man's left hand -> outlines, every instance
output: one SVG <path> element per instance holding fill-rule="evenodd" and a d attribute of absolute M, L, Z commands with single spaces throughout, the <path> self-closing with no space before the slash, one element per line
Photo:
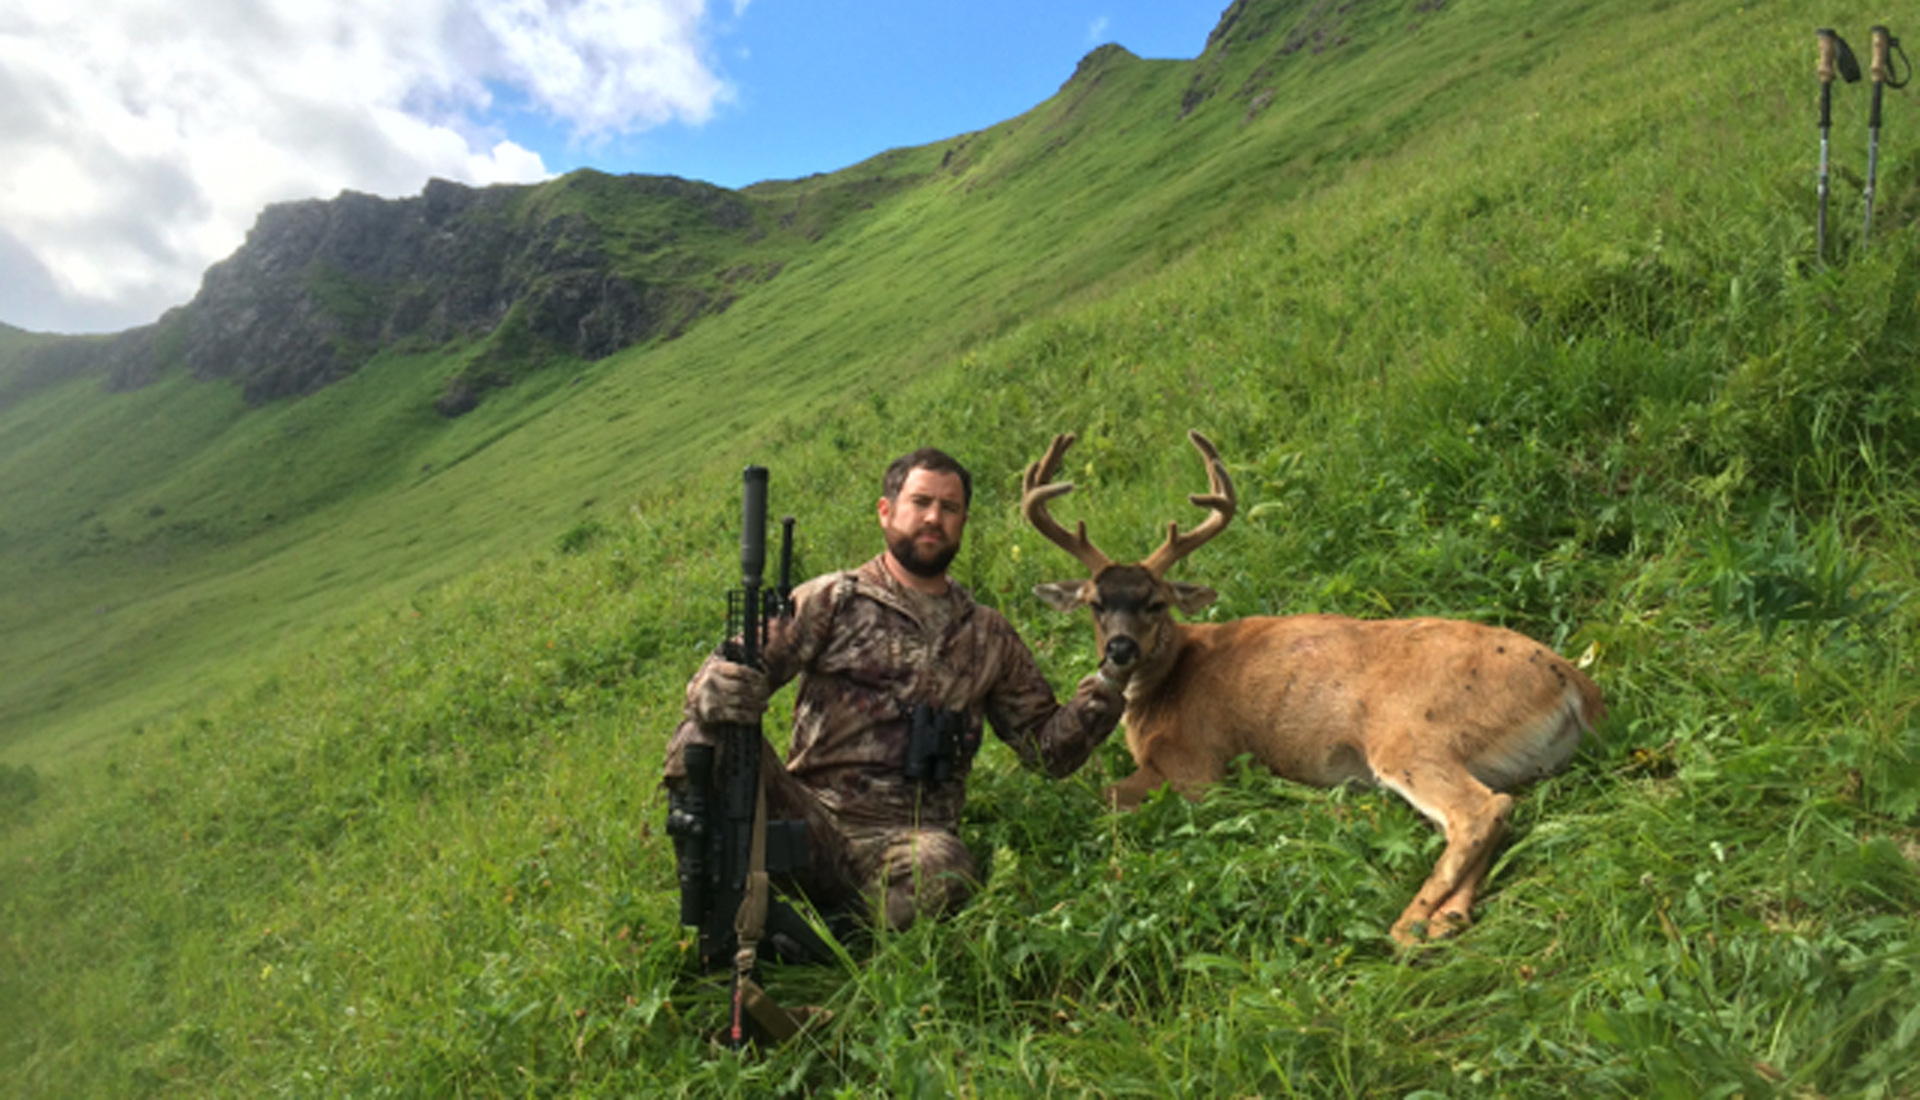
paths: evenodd
<path fill-rule="evenodd" d="M 729 725 L 754 725 L 759 723 L 767 705 L 769 689 L 765 675 L 752 667 L 725 661 L 715 661 L 692 693 L 692 711 L 695 721 L 704 726 Z"/>

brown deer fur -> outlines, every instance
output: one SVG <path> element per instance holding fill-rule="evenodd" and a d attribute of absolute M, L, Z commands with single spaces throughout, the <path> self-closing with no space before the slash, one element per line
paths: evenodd
<path fill-rule="evenodd" d="M 1130 810 L 1163 785 L 1196 799 L 1243 753 L 1283 777 L 1322 788 L 1351 783 L 1390 788 L 1443 830 L 1447 845 L 1429 878 L 1390 931 L 1402 945 L 1450 934 L 1466 924 L 1513 802 L 1504 792 L 1562 769 L 1605 708 L 1598 687 L 1579 669 L 1543 646 L 1511 630 L 1447 618 L 1360 620 L 1331 615 L 1254 617 L 1221 623 L 1180 623 L 1170 611 L 1193 615 L 1216 600 L 1208 587 L 1165 580 L 1165 571 L 1225 527 L 1236 509 L 1233 485 L 1213 445 L 1197 432 L 1188 434 L 1207 462 L 1211 491 L 1189 498 L 1210 512 L 1202 525 L 1184 536 L 1171 524 L 1166 542 L 1142 564 L 1114 564 L 1087 539 L 1083 522 L 1071 536 L 1047 513 L 1046 504 L 1073 486 L 1050 481 L 1073 435 L 1057 435 L 1045 458 L 1027 468 L 1023 512 L 1030 523 L 1088 567 L 1089 578 L 1039 586 L 1034 592 L 1056 610 L 1091 609 L 1103 676 L 1124 683 L 1126 739 L 1138 770 L 1105 791 L 1113 806 Z"/>

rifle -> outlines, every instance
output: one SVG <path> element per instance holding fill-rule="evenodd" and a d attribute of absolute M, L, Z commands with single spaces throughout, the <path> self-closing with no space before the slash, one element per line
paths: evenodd
<path fill-rule="evenodd" d="M 715 730 L 717 745 L 688 745 L 684 751 L 687 786 L 671 795 L 666 827 L 675 847 L 681 893 L 680 923 L 698 928 L 700 962 L 707 971 L 732 967 L 731 1018 L 723 1040 L 736 1050 L 750 1041 L 785 1041 L 799 1030 L 800 1020 L 772 1000 L 759 985 L 758 961 L 761 938 L 778 933 L 803 961 L 826 962 L 833 954 L 819 934 L 785 902 L 771 895 L 769 876 L 803 870 L 808 858 L 805 821 L 768 821 L 761 763 L 766 744 L 759 725 L 728 724 Z M 767 469 L 750 465 L 744 472 L 741 588 L 728 592 L 727 637 L 720 650 L 726 660 L 760 669 L 770 621 L 791 615 L 792 516 L 784 518 L 779 585 L 764 590 Z"/>

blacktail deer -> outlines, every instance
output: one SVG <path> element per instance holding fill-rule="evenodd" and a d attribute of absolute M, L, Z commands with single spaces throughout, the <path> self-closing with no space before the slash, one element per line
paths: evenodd
<path fill-rule="evenodd" d="M 1089 578 L 1037 586 L 1034 593 L 1055 610 L 1091 609 L 1103 675 L 1124 683 L 1126 740 L 1138 770 L 1105 790 L 1111 805 L 1130 810 L 1163 784 L 1196 799 L 1243 753 L 1283 777 L 1321 788 L 1354 783 L 1390 788 L 1445 832 L 1445 849 L 1430 876 L 1390 931 L 1403 946 L 1464 928 L 1513 802 L 1504 792 L 1564 768 L 1585 731 L 1606 714 L 1600 691 L 1584 673 L 1547 648 L 1509 629 L 1435 617 L 1371 621 L 1324 614 L 1246 618 L 1220 623 L 1177 623 L 1170 609 L 1192 616 L 1216 600 L 1213 588 L 1166 579 L 1170 568 L 1225 529 L 1236 511 L 1235 489 L 1215 447 L 1197 431 L 1188 433 L 1207 465 L 1210 491 L 1188 498 L 1210 514 L 1189 533 L 1170 523 L 1165 542 L 1141 563 L 1115 564 L 1088 539 L 1084 521 L 1071 535 L 1048 513 L 1048 502 L 1072 490 L 1072 483 L 1051 481 L 1074 435 L 1056 435 L 1044 458 L 1026 468 L 1022 508 L 1025 519 L 1089 570 Z"/>

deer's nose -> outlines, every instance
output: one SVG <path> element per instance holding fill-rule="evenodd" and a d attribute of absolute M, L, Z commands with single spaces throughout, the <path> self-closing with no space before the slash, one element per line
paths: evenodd
<path fill-rule="evenodd" d="M 1118 636 L 1109 640 L 1106 645 L 1106 659 L 1117 667 L 1125 667 L 1137 660 L 1140 654 L 1138 643 L 1130 637 Z"/>

